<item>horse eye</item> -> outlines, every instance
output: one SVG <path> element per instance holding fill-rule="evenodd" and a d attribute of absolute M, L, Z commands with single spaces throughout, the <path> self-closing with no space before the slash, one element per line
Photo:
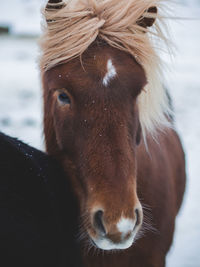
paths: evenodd
<path fill-rule="evenodd" d="M 70 104 L 71 103 L 70 99 L 66 93 L 62 92 L 63 93 L 59 93 L 58 97 L 58 101 L 62 104 L 65 105 L 66 104 Z"/>

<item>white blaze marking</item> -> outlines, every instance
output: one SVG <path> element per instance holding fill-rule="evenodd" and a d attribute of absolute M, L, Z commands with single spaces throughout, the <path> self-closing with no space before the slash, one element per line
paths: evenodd
<path fill-rule="evenodd" d="M 109 59 L 107 63 L 107 72 L 103 79 L 103 85 L 106 86 L 107 86 L 111 79 L 113 79 L 116 75 L 117 73 L 115 68 L 113 64 L 111 59 Z"/>
<path fill-rule="evenodd" d="M 123 234 L 127 234 L 128 232 L 133 231 L 135 225 L 135 221 L 131 219 L 125 218 L 122 217 L 117 224 L 117 227 L 120 233 L 121 232 Z"/>

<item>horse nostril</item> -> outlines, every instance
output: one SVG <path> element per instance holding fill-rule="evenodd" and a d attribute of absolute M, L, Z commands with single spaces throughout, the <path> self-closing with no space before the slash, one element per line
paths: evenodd
<path fill-rule="evenodd" d="M 138 209 L 135 209 L 136 223 L 135 225 L 138 226 L 141 222 L 141 217 Z"/>
<path fill-rule="evenodd" d="M 95 212 L 94 217 L 94 225 L 97 230 L 102 234 L 100 235 L 106 235 L 106 231 L 102 220 L 103 215 L 103 211 L 102 210 L 98 210 L 100 211 Z"/>

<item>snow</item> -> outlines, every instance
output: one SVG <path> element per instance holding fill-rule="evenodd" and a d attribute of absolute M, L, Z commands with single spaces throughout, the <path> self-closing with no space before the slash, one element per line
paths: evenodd
<path fill-rule="evenodd" d="M 174 39 L 177 49 L 176 56 L 172 65 L 172 70 L 168 77 L 168 83 L 174 102 L 176 118 L 176 124 L 184 145 L 186 155 L 188 180 L 187 181 L 187 188 L 183 206 L 177 220 L 174 244 L 168 256 L 168 267 L 200 267 L 200 213 L 199 196 L 200 182 L 199 178 L 200 168 L 199 162 L 200 148 L 199 142 L 200 134 L 200 122 L 199 118 L 200 114 L 200 33 L 200 20 L 185 20 L 178 22 L 174 22 L 172 26 L 174 34 Z M 200 18 L 200 8 L 185 9 L 185 14 L 189 17 Z"/>
<path fill-rule="evenodd" d="M 40 31 L 40 24 L 41 18 L 40 11 L 41 7 L 43 7 L 46 2 L 45 0 L 9 0 L 5 1 L 1 0 L 0 17 L 0 25 L 7 25 L 11 27 L 11 32 L 14 34 L 19 35 L 36 35 L 41 32 Z"/>
<path fill-rule="evenodd" d="M 18 39 L 11 37 L 0 37 L 0 42 L 1 46 L 0 53 L 0 124 L 0 130 L 10 135 L 19 137 L 26 142 L 38 148 L 43 148 L 42 133 L 42 106 L 40 84 L 39 73 L 37 67 L 36 60 L 38 52 L 36 41 L 35 39 Z"/>
<path fill-rule="evenodd" d="M 186 154 L 188 179 L 187 182 L 187 188 L 183 205 L 176 224 L 176 232 L 174 242 L 167 258 L 167 267 L 199 267 L 200 265 L 200 197 L 200 166 L 199 162 L 200 148 L 199 142 L 200 136 L 200 28 L 200 8 L 200 4 L 199 0 L 179 0 L 187 6 L 178 10 L 178 15 L 191 18 L 198 18 L 195 20 L 187 20 L 173 21 L 170 26 L 173 31 L 173 37 L 177 48 L 175 58 L 171 64 L 168 56 L 164 55 L 165 61 L 169 63 L 172 69 L 170 73 L 167 73 L 167 83 L 171 93 L 174 104 L 176 116 L 176 125 L 182 139 Z M 10 135 L 15 136 L 36 147 L 44 149 L 42 129 L 42 102 L 39 73 L 37 63 L 38 52 L 37 43 L 37 39 L 32 37 L 40 33 L 40 6 L 46 1 L 40 0 L 9 0 L 1 2 L 0 17 L 0 25 L 11 25 L 12 36 L 0 36 L 0 130 Z M 23 35 L 28 37 L 19 37 Z"/>

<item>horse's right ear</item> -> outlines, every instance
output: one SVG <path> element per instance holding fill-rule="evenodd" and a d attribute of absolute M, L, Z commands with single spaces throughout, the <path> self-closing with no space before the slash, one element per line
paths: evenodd
<path fill-rule="evenodd" d="M 45 9 L 47 10 L 60 9 L 64 7 L 65 5 L 65 3 L 61 0 L 49 0 L 47 4 Z"/>
<path fill-rule="evenodd" d="M 151 7 L 147 10 L 146 11 L 144 15 L 138 19 L 137 24 L 142 27 L 145 28 L 151 27 L 155 22 L 156 20 L 156 16 L 158 12 L 158 10 L 156 6 L 153 6 Z"/>

